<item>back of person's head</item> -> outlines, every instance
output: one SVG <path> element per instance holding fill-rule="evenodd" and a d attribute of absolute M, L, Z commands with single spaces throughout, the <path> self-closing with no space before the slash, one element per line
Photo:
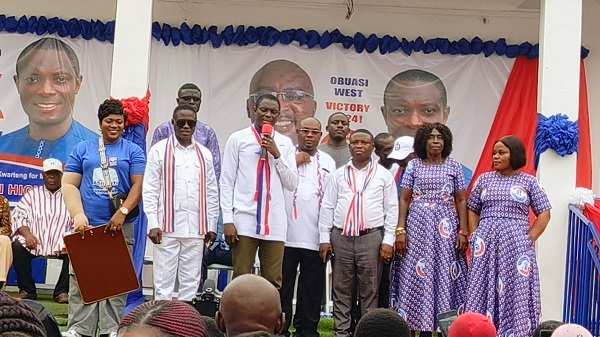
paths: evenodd
<path fill-rule="evenodd" d="M 201 315 L 191 306 L 181 301 L 156 300 L 142 304 L 134 309 L 125 316 L 121 322 L 118 329 L 118 336 L 122 336 L 128 332 L 133 332 L 137 330 L 153 330 L 156 336 L 175 337 L 187 337 L 191 336 L 204 337 L 209 336 L 204 322 Z"/>
<path fill-rule="evenodd" d="M 410 330 L 405 320 L 396 312 L 389 309 L 380 308 L 371 310 L 361 318 L 356 327 L 354 335 L 356 337 L 410 337 Z"/>
<path fill-rule="evenodd" d="M 4 292 L 0 292 L 0 336 L 31 337 L 47 337 L 44 327 L 37 315 L 35 311 L 24 303 L 21 303 Z"/>
<path fill-rule="evenodd" d="M 202 316 L 202 318 L 204 322 L 207 329 L 208 335 L 206 336 L 211 337 L 225 337 L 225 336 L 218 328 L 216 324 L 216 321 L 211 317 L 206 316 Z"/>
<path fill-rule="evenodd" d="M 481 314 L 469 312 L 461 315 L 450 325 L 449 330 L 448 337 L 496 337 L 496 327 L 489 321 L 487 317 Z"/>
<path fill-rule="evenodd" d="M 555 329 L 551 336 L 554 337 L 593 337 L 591 333 L 587 329 L 582 326 L 575 324 L 565 324 L 560 326 Z"/>
<path fill-rule="evenodd" d="M 533 337 L 540 337 L 541 330 L 542 331 L 547 331 L 552 332 L 557 328 L 560 326 L 565 324 L 564 322 L 553 320 L 548 320 L 540 323 L 534 332 Z"/>
<path fill-rule="evenodd" d="M 267 280 L 259 276 L 252 274 L 246 274 L 237 277 L 231 282 L 227 286 L 223 292 L 216 317 L 217 327 L 228 336 L 235 336 L 243 333 L 264 331 L 273 334 L 279 334 L 282 330 L 285 323 L 285 315 L 282 311 L 280 299 L 278 290 Z"/>
<path fill-rule="evenodd" d="M 38 318 L 42 324 L 45 330 L 47 337 L 60 337 L 62 336 L 57 322 L 52 312 L 41 303 L 35 300 L 27 299 L 22 299 L 18 302 L 25 304 L 35 312 Z"/>

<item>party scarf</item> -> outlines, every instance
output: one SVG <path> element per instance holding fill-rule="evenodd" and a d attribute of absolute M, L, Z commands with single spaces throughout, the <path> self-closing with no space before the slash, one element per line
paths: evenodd
<path fill-rule="evenodd" d="M 366 189 L 376 173 L 378 164 L 377 166 L 372 159 L 367 167 L 367 174 L 362 189 L 358 189 L 355 172 L 357 170 L 350 164 L 352 163 L 347 164 L 345 171 L 345 179 L 348 185 L 354 194 L 347 211 L 345 218 L 342 234 L 346 236 L 359 236 L 361 231 L 365 230 L 365 226 L 363 194 L 364 190 Z"/>
<path fill-rule="evenodd" d="M 269 161 L 269 156 L 268 154 L 262 159 L 262 146 L 261 151 L 257 152 L 260 157 L 257 164 L 256 184 L 254 200 L 257 202 L 256 223 L 256 235 L 270 235 L 269 218 L 269 205 L 271 197 L 270 193 L 271 183 L 270 174 L 271 176 Z M 250 127 L 259 145 L 261 145 L 262 141 L 261 135 L 257 131 L 253 124 Z"/>

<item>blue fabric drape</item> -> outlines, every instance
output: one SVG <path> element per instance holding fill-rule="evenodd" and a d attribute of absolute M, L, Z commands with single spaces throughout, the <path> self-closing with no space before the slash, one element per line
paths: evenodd
<path fill-rule="evenodd" d="M 139 203 L 140 213 L 135 224 L 134 231 L 135 243 L 133 249 L 133 254 L 132 259 L 140 285 L 142 285 L 142 271 L 144 263 L 146 246 L 147 220 L 144 212 L 143 211 L 143 203 Z M 142 148 L 146 153 L 145 127 L 143 123 L 140 123 L 126 128 L 123 138 L 133 142 Z M 139 289 L 128 294 L 125 310 L 125 314 L 144 302 L 143 291 L 141 286 Z"/>
<path fill-rule="evenodd" d="M 182 43 L 188 45 L 200 45 L 209 43 L 215 48 L 232 45 L 243 46 L 253 44 L 258 44 L 263 46 L 288 45 L 295 42 L 310 49 L 317 48 L 325 49 L 333 44 L 339 44 L 346 49 L 354 48 L 356 52 L 378 53 L 385 54 L 401 51 L 407 55 L 417 52 L 457 55 L 471 55 L 482 54 L 487 57 L 494 54 L 511 58 L 526 56 L 531 59 L 539 57 L 539 47 L 528 42 L 524 42 L 518 45 L 509 45 L 504 38 L 493 41 L 484 41 L 477 36 L 470 40 L 463 38 L 458 41 L 451 41 L 446 38 L 434 38 L 426 41 L 420 37 L 412 41 L 387 35 L 380 37 L 375 34 L 367 36 L 360 32 L 352 36 L 345 35 L 337 29 L 320 33 L 314 30 L 296 29 L 279 30 L 270 26 L 228 26 L 219 32 L 217 26 L 203 27 L 196 24 L 191 27 L 185 22 L 178 27 L 154 22 L 152 26 L 152 37 L 168 46 L 178 46 Z M 48 19 L 46 17 L 24 16 L 17 18 L 13 16 L 0 15 L 0 31 L 23 34 L 56 34 L 62 37 L 93 39 L 113 43 L 115 21 L 104 22 L 97 20 L 88 21 L 74 18 L 66 20 L 55 17 Z M 588 49 L 581 47 L 581 58 L 585 59 L 589 53 Z"/>

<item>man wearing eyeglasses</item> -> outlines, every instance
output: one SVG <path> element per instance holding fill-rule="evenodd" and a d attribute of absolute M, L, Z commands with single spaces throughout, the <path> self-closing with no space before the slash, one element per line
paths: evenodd
<path fill-rule="evenodd" d="M 198 120 L 193 136 L 196 142 L 207 148 L 211 153 L 213 157 L 213 163 L 217 180 L 220 178 L 221 166 L 221 159 L 220 150 L 216 134 L 210 126 Z M 198 86 L 192 83 L 186 83 L 179 88 L 176 100 L 178 105 L 187 105 L 191 107 L 197 116 L 202 100 L 202 93 Z M 152 146 L 161 140 L 169 138 L 174 132 L 174 127 L 171 121 L 166 121 L 157 127 L 154 132 L 151 144 Z"/>
<path fill-rule="evenodd" d="M 325 269 L 326 265 L 319 256 L 319 234 L 318 230 L 319 212 L 323 195 L 331 176 L 336 170 L 335 162 L 329 155 L 317 148 L 322 135 L 321 124 L 316 118 L 309 117 L 297 123 L 298 144 L 296 148 L 296 165 L 298 169 L 299 181 L 296 189 L 285 193 L 287 208 L 292 210 L 287 215 L 288 228 L 284 251 L 282 271 L 283 278 L 280 292 L 282 309 L 287 317 L 282 335 L 290 336 L 289 328 L 293 321 L 297 336 L 314 337 L 319 335 L 317 329 L 320 318 L 320 310 L 325 280 Z M 296 309 L 292 321 L 292 303 L 297 275 L 298 279 Z M 298 267 L 300 271 L 298 276 Z"/>
<path fill-rule="evenodd" d="M 193 139 L 194 129 L 198 124 L 194 107 L 181 105 L 175 108 L 171 122 L 174 129 L 174 135 L 157 143 L 150 149 L 144 176 L 143 192 L 144 210 L 148 219 L 148 236 L 154 244 L 153 274 L 156 300 L 172 300 L 176 279 L 179 283 L 178 300 L 193 301 L 200 282 L 204 245 L 211 246 L 215 239 L 219 214 L 219 204 L 218 185 L 210 151 Z"/>
<path fill-rule="evenodd" d="M 266 64 L 255 73 L 250 83 L 249 92 L 249 97 L 247 101 L 247 112 L 250 119 L 254 124 L 252 109 L 256 103 L 256 99 L 261 95 L 266 94 L 270 94 L 278 98 L 281 107 L 280 115 L 277 122 L 273 127 L 276 131 L 290 138 L 295 146 L 297 143 L 296 124 L 305 118 L 310 117 L 314 117 L 317 105 L 314 99 L 314 90 L 312 82 L 308 74 L 299 66 L 296 63 L 286 60 L 281 59 L 272 61 Z"/>

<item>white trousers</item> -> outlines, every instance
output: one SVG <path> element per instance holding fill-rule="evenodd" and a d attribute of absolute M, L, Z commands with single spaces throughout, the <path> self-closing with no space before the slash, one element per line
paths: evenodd
<path fill-rule="evenodd" d="M 153 248 L 153 275 L 155 291 L 154 300 L 172 300 L 176 278 L 179 282 L 178 295 L 178 300 L 187 301 L 192 301 L 196 296 L 201 277 L 201 270 L 203 254 L 204 239 L 198 238 L 176 238 L 163 235 L 161 244 L 155 244 Z"/>

